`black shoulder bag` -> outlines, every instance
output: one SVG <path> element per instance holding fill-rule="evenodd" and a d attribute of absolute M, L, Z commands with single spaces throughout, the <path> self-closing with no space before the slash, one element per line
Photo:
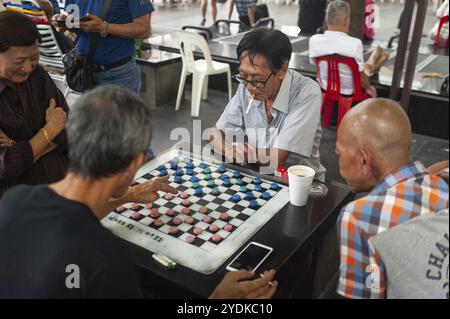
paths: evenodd
<path fill-rule="evenodd" d="M 96 68 L 92 61 L 99 41 L 101 39 L 99 34 L 93 34 L 91 40 L 87 56 L 78 53 L 75 48 L 63 56 L 63 61 L 67 84 L 73 91 L 81 93 L 93 88 L 95 85 L 95 78 Z M 109 11 L 112 1 L 113 0 L 105 0 L 102 10 L 101 18 L 105 20 Z"/>

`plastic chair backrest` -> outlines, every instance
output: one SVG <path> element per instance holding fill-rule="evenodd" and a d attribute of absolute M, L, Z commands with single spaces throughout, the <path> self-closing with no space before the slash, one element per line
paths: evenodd
<path fill-rule="evenodd" d="M 36 23 L 37 27 L 42 39 L 40 46 L 40 60 L 41 64 L 47 65 L 61 69 L 65 68 L 62 62 L 63 55 L 64 55 L 57 41 L 52 28 L 50 24 L 42 24 Z"/>
<path fill-rule="evenodd" d="M 273 18 L 265 17 L 267 18 L 262 18 L 257 21 L 255 27 L 256 28 L 268 28 L 273 29 L 275 25 L 275 22 Z"/>
<path fill-rule="evenodd" d="M 205 27 L 191 26 L 187 25 L 182 27 L 182 30 L 185 31 L 196 33 L 198 33 L 205 37 L 206 40 L 208 41 L 213 38 L 213 34 L 211 30 L 211 29 Z"/>
<path fill-rule="evenodd" d="M 317 74 L 318 81 L 319 85 L 322 85 L 322 82 L 320 78 L 320 66 L 321 62 L 327 63 L 328 67 L 328 78 L 327 87 L 326 91 L 327 95 L 337 100 L 341 94 L 341 84 L 339 68 L 340 65 L 345 65 L 349 67 L 351 71 L 354 84 L 354 96 L 353 94 L 355 100 L 362 99 L 363 94 L 362 90 L 361 75 L 359 71 L 359 67 L 354 58 L 346 57 L 338 55 L 329 55 L 316 58 Z"/>
<path fill-rule="evenodd" d="M 176 33 L 178 37 L 181 41 L 180 47 L 180 51 L 182 58 L 183 63 L 187 66 L 188 69 L 193 70 L 195 66 L 194 48 L 195 47 L 199 48 L 202 53 L 207 64 L 208 71 L 213 70 L 212 59 L 209 47 L 207 42 L 204 37 L 199 34 L 191 32 L 183 31 L 177 31 Z"/>
<path fill-rule="evenodd" d="M 445 16 L 441 18 L 440 21 L 439 25 L 438 30 L 434 44 L 436 46 L 440 46 L 441 39 L 441 35 L 444 24 L 449 23 L 449 16 Z M 448 38 L 447 41 L 447 45 L 448 47 L 449 40 Z"/>
<path fill-rule="evenodd" d="M 221 20 L 217 20 L 213 27 L 214 31 L 215 32 L 217 36 L 228 36 L 233 34 L 237 34 L 240 26 L 241 22 L 236 20 L 232 20 L 220 19 Z M 232 25 L 234 25 L 234 30 L 231 29 L 233 29 Z"/>

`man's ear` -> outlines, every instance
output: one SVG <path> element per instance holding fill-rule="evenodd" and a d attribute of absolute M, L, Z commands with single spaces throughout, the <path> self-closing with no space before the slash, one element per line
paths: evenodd
<path fill-rule="evenodd" d="M 366 176 L 372 175 L 372 160 L 373 160 L 370 152 L 369 152 L 365 149 L 362 148 L 360 151 L 360 166 L 361 164 L 363 174 Z"/>
<path fill-rule="evenodd" d="M 144 163 L 145 159 L 145 156 L 143 152 L 142 152 L 138 154 L 129 165 L 126 171 L 128 177 L 134 177 L 136 173 L 139 169 Z"/>
<path fill-rule="evenodd" d="M 282 65 L 281 69 L 279 73 L 279 78 L 282 82 L 286 76 L 287 72 L 288 72 L 289 62 L 290 61 L 285 61 Z"/>

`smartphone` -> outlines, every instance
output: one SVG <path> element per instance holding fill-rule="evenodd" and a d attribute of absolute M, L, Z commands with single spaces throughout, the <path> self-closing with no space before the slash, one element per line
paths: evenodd
<path fill-rule="evenodd" d="M 62 26 L 64 25 L 66 21 L 62 19 L 52 19 L 51 22 L 54 23 L 58 24 L 58 26 Z"/>
<path fill-rule="evenodd" d="M 238 271 L 244 269 L 253 272 L 255 272 L 268 257 L 272 252 L 273 248 L 256 242 L 252 242 L 246 246 L 238 255 L 226 268 L 229 271 Z"/>
<path fill-rule="evenodd" d="M 88 16 L 82 16 L 84 17 L 80 17 L 80 21 L 82 22 L 89 21 L 91 18 Z"/>

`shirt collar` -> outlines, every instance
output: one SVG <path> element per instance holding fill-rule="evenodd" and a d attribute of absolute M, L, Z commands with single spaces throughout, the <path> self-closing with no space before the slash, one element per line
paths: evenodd
<path fill-rule="evenodd" d="M 421 162 L 415 162 L 404 166 L 394 171 L 383 179 L 374 189 L 373 192 L 376 193 L 384 192 L 388 189 L 409 179 L 416 178 L 428 174 L 425 167 Z"/>
<path fill-rule="evenodd" d="M 325 33 L 323 34 L 327 35 L 342 36 L 349 37 L 349 35 L 347 33 L 339 31 L 325 31 Z"/>
<path fill-rule="evenodd" d="M 289 98 L 292 80 L 292 75 L 290 70 L 288 70 L 284 79 L 283 80 L 276 98 L 272 106 L 272 108 L 274 108 L 282 112 L 287 114 L 288 113 L 289 103 Z"/>

